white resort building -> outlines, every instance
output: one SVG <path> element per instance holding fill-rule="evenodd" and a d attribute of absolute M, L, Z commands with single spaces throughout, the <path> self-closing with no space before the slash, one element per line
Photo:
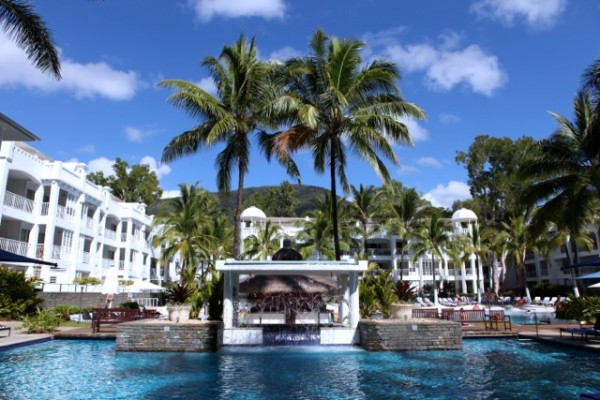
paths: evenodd
<path fill-rule="evenodd" d="M 110 267 L 118 268 L 118 278 L 141 282 L 161 279 L 150 244 L 151 225 L 152 217 L 146 214 L 146 204 L 124 202 L 112 195 L 110 189 L 96 185 L 85 179 L 88 172 L 85 164 L 54 161 L 23 142 L 6 141 L 1 143 L 0 156 L 0 198 L 3 206 L 0 210 L 0 248 L 21 255 L 56 263 L 58 267 L 16 264 L 10 267 L 22 270 L 29 276 L 39 277 L 45 282 L 44 291 L 58 291 L 56 286 L 73 284 L 74 279 L 89 276 L 104 279 Z M 3 266 L 11 265 L 5 262 Z"/>

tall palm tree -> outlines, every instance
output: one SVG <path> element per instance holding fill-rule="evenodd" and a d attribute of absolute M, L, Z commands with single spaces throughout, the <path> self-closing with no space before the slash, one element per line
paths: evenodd
<path fill-rule="evenodd" d="M 280 248 L 279 237 L 281 230 L 281 226 L 272 223 L 271 221 L 267 221 L 264 227 L 260 229 L 256 235 L 252 235 L 246 238 L 244 255 L 248 256 L 252 259 L 267 260 L 268 256 L 271 256 Z"/>
<path fill-rule="evenodd" d="M 548 139 L 540 141 L 539 146 L 541 155 L 524 166 L 522 174 L 533 178 L 533 183 L 523 195 L 525 202 L 531 205 L 541 204 L 535 213 L 535 219 L 543 224 L 550 221 L 554 222 L 558 230 L 566 230 L 572 238 L 587 231 L 588 224 L 592 221 L 600 204 L 600 132 L 600 116 L 595 114 L 587 92 L 579 92 L 574 101 L 575 120 L 571 122 L 556 113 L 551 113 L 558 123 L 558 130 Z M 575 252 L 574 263 L 578 262 L 577 252 Z"/>
<path fill-rule="evenodd" d="M 201 119 L 200 124 L 176 136 L 163 150 L 162 162 L 169 163 L 182 157 L 196 153 L 202 148 L 209 148 L 219 143 L 224 143 L 225 147 L 218 155 L 216 160 L 218 189 L 222 192 L 229 192 L 232 175 L 236 171 L 238 181 L 236 199 L 234 241 L 234 257 L 238 258 L 240 254 L 242 201 L 245 177 L 249 169 L 250 153 L 250 134 L 259 134 L 259 127 L 267 123 L 263 114 L 264 104 L 269 82 L 268 78 L 269 66 L 258 59 L 254 38 L 248 43 L 243 35 L 231 46 L 224 46 L 219 58 L 207 57 L 202 61 L 202 66 L 207 68 L 216 86 L 217 93 L 216 97 L 193 83 L 181 80 L 167 80 L 160 82 L 159 86 L 171 88 L 177 91 L 167 99 L 173 105 L 184 110 L 193 117 Z M 292 175 L 298 171 L 287 169 Z"/>
<path fill-rule="evenodd" d="M 399 237 L 401 243 L 400 256 L 400 279 L 403 280 L 404 261 L 404 257 L 406 253 L 406 245 L 408 241 L 408 236 L 418 215 L 418 213 L 423 204 L 422 200 L 414 188 L 405 188 L 398 182 L 390 182 L 384 186 L 384 194 L 383 211 L 386 215 L 386 227 L 388 231 Z"/>
<path fill-rule="evenodd" d="M 410 238 L 410 247 L 412 251 L 412 261 L 414 262 L 419 258 L 431 254 L 433 276 L 434 304 L 438 305 L 438 291 L 436 275 L 436 256 L 442 260 L 444 250 L 450 241 L 451 232 L 451 228 L 446 220 L 441 217 L 441 213 L 436 209 L 430 209 L 419 219 L 417 229 L 412 231 L 409 236 Z"/>
<path fill-rule="evenodd" d="M 340 251 L 337 200 L 337 175 L 344 191 L 349 193 L 349 185 L 345 172 L 347 153 L 351 152 L 369 163 L 384 181 L 389 180 L 389 174 L 385 164 L 379 154 L 397 166 L 398 160 L 392 146 L 396 143 L 412 144 L 408 127 L 398 119 L 405 116 L 421 119 L 425 114 L 417 105 L 408 103 L 401 97 L 398 83 L 400 76 L 395 64 L 387 61 L 375 60 L 364 67 L 360 53 L 365 44 L 359 40 L 330 38 L 320 29 L 314 33 L 309 45 L 312 53 L 304 57 L 289 60 L 277 71 L 283 94 L 272 104 L 271 115 L 278 121 L 289 123 L 290 127 L 277 134 L 270 150 L 283 159 L 289 159 L 290 153 L 307 148 L 313 153 L 315 171 L 323 174 L 328 166 L 330 177 L 334 245 L 336 261 L 340 259 Z"/>
<path fill-rule="evenodd" d="M 379 199 L 381 195 L 381 191 L 373 186 L 364 187 L 361 183 L 359 187 L 351 186 L 351 190 L 353 197 L 353 201 L 350 206 L 351 208 L 351 216 L 359 222 L 360 226 L 360 235 L 362 236 L 363 246 L 363 258 L 367 260 L 367 239 L 375 232 L 379 229 L 378 225 L 374 222 L 374 218 L 378 216 L 380 209 L 380 204 Z"/>
<path fill-rule="evenodd" d="M 0 0 L 0 26 L 5 33 L 16 42 L 17 46 L 25 51 L 28 57 L 37 68 L 45 72 L 49 71 L 57 80 L 61 79 L 59 56 L 53 40 L 51 31 L 48 29 L 44 21 L 39 15 L 34 12 L 34 7 L 26 1 L 18 0 Z"/>
<path fill-rule="evenodd" d="M 187 285 L 195 287 L 196 283 L 198 265 L 202 258 L 207 258 L 206 245 L 210 237 L 203 232 L 203 226 L 212 218 L 216 205 L 216 200 L 209 194 L 195 185 L 180 184 L 180 197 L 168 199 L 161 203 L 152 224 L 160 230 L 153 240 L 153 246 L 162 248 L 162 260 L 165 265 L 177 255 L 181 261 L 180 270 L 181 281 Z"/>
<path fill-rule="evenodd" d="M 600 118 L 600 57 L 586 69 L 582 77 L 583 83 L 583 90 L 587 91 L 590 95 L 592 99 L 592 104 L 595 109 L 596 118 Z"/>

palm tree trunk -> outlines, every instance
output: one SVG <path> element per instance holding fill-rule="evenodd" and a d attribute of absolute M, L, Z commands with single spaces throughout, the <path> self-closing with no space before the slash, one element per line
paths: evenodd
<path fill-rule="evenodd" d="M 433 280 L 434 300 L 434 305 L 437 306 L 438 304 L 438 297 L 437 292 L 438 292 L 436 276 L 436 272 L 435 257 L 432 251 L 432 266 Z"/>
<path fill-rule="evenodd" d="M 334 240 L 335 258 L 337 262 L 341 259 L 340 250 L 338 227 L 337 199 L 336 183 L 335 166 L 336 162 L 336 158 L 334 142 L 333 135 L 330 141 L 331 148 L 330 163 L 331 187 L 331 204 L 332 216 L 333 232 Z"/>
<path fill-rule="evenodd" d="M 238 180 L 238 186 L 236 198 L 235 224 L 234 233 L 234 242 L 233 255 L 234 259 L 239 259 L 240 254 L 241 250 L 241 213 L 243 192 L 244 180 L 244 175 L 243 168 L 240 160 L 240 164 L 238 169 L 239 173 Z"/>

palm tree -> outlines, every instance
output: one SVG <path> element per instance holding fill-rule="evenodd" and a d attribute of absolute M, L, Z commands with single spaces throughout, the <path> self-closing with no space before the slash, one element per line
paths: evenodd
<path fill-rule="evenodd" d="M 600 137 L 600 116 L 595 114 L 587 92 L 579 92 L 574 101 L 575 120 L 571 122 L 556 113 L 550 113 L 558 122 L 558 130 L 548 138 L 539 142 L 540 156 L 525 165 L 522 174 L 533 178 L 533 183 L 523 195 L 525 202 L 531 205 L 541 204 L 535 213 L 535 219 L 542 224 L 552 221 L 559 230 L 566 230 L 572 238 L 587 231 L 588 224 L 592 221 L 600 204 Z M 574 263 L 579 262 L 575 251 Z"/>
<path fill-rule="evenodd" d="M 389 174 L 385 164 L 378 153 L 397 166 L 398 160 L 392 146 L 393 143 L 412 144 L 408 128 L 399 118 L 409 116 L 420 119 L 424 117 L 424 113 L 417 105 L 403 101 L 397 83 L 401 77 L 394 63 L 377 59 L 363 68 L 360 53 L 365 44 L 358 40 L 342 40 L 327 36 L 320 28 L 314 34 L 310 42 L 311 55 L 289 60 L 277 71 L 283 93 L 273 104 L 269 114 L 278 121 L 289 123 L 290 127 L 275 135 L 273 144 L 270 150 L 284 160 L 289 159 L 291 153 L 308 148 L 313 154 L 315 171 L 322 174 L 329 166 L 334 245 L 336 261 L 340 259 L 336 173 L 345 192 L 349 192 L 349 185 L 345 172 L 347 152 L 351 152 L 369 163 L 384 181 L 389 180 Z"/>
<path fill-rule="evenodd" d="M 268 256 L 272 256 L 280 247 L 279 236 L 282 228 L 278 225 L 273 225 L 271 221 L 267 221 L 264 227 L 259 230 L 257 234 L 249 236 L 245 241 L 245 249 L 244 256 L 248 256 L 252 259 L 267 260 Z"/>
<path fill-rule="evenodd" d="M 364 187 L 361 183 L 359 187 L 351 186 L 351 191 L 353 195 L 354 199 L 351 205 L 351 214 L 360 224 L 360 233 L 362 237 L 363 245 L 363 257 L 361 258 L 367 259 L 367 240 L 373 233 L 378 231 L 379 227 L 374 223 L 373 219 L 379 214 L 380 208 L 379 198 L 381 194 L 381 191 L 372 186 Z"/>
<path fill-rule="evenodd" d="M 383 209 L 386 214 L 386 226 L 388 231 L 399 237 L 401 243 L 400 256 L 400 280 L 403 280 L 404 260 L 404 256 L 406 253 L 406 245 L 408 240 L 408 236 L 413 227 L 414 222 L 423 203 L 419 195 L 413 187 L 409 189 L 404 187 L 398 182 L 390 182 L 384 186 L 384 196 Z"/>
<path fill-rule="evenodd" d="M 9 37 L 15 40 L 17 46 L 24 50 L 29 58 L 37 68 L 45 72 L 49 70 L 57 80 L 61 80 L 60 63 L 58 53 L 53 40 L 51 31 L 47 27 L 44 21 L 39 15 L 34 12 L 34 7 L 27 2 L 20 0 L 0 0 L 0 26 Z"/>
<path fill-rule="evenodd" d="M 592 100 L 592 104 L 595 109 L 596 118 L 600 118 L 600 58 L 599 58 L 585 70 L 582 77 L 583 83 L 583 89 L 590 94 Z"/>
<path fill-rule="evenodd" d="M 181 261 L 180 270 L 181 281 L 188 286 L 196 287 L 198 265 L 202 259 L 208 258 L 206 251 L 206 245 L 210 237 L 203 232 L 203 225 L 210 221 L 216 206 L 216 200 L 209 194 L 195 185 L 180 184 L 180 197 L 168 199 L 161 203 L 152 224 L 160 230 L 153 240 L 153 246 L 162 248 L 162 260 L 165 265 L 178 255 Z"/>
<path fill-rule="evenodd" d="M 431 254 L 433 277 L 434 299 L 434 304 L 438 305 L 438 290 L 436 276 L 436 265 L 435 261 L 436 255 L 442 261 L 444 249 L 450 241 L 451 229 L 447 221 L 441 218 L 441 213 L 436 209 L 430 209 L 425 212 L 423 217 L 419 219 L 417 229 L 413 230 L 409 235 L 410 239 L 410 247 L 412 251 L 412 261 L 414 262 L 419 258 Z"/>
<path fill-rule="evenodd" d="M 238 258 L 240 254 L 242 201 L 245 177 L 249 169 L 250 145 L 249 135 L 253 133 L 258 134 L 259 125 L 266 124 L 263 114 L 265 95 L 267 93 L 269 65 L 259 61 L 254 38 L 248 43 L 242 35 L 233 46 L 224 46 L 219 58 L 207 57 L 203 60 L 202 66 L 207 68 L 217 88 L 216 97 L 191 82 L 179 80 L 167 80 L 160 82 L 159 86 L 175 89 L 176 93 L 167 100 L 175 106 L 184 110 L 193 117 L 201 119 L 201 123 L 175 137 L 163 150 L 162 162 L 169 163 L 184 156 L 194 154 L 201 148 L 209 148 L 219 143 L 224 143 L 225 147 L 218 155 L 216 161 L 217 171 L 217 185 L 220 192 L 229 192 L 232 172 L 237 172 L 238 183 L 236 201 L 233 257 Z M 287 169 L 292 175 L 298 171 Z"/>

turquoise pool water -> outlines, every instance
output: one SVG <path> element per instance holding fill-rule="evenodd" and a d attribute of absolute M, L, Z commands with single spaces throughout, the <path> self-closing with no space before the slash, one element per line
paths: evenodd
<path fill-rule="evenodd" d="M 61 340 L 0 352 L 0 399 L 312 399 L 577 399 L 580 392 L 600 392 L 600 361 L 597 354 L 508 339 L 509 340 L 466 340 L 462 351 L 437 351 L 372 353 L 353 347 L 228 347 L 214 354 L 184 353 L 116 353 L 113 341 L 71 341 Z"/>

